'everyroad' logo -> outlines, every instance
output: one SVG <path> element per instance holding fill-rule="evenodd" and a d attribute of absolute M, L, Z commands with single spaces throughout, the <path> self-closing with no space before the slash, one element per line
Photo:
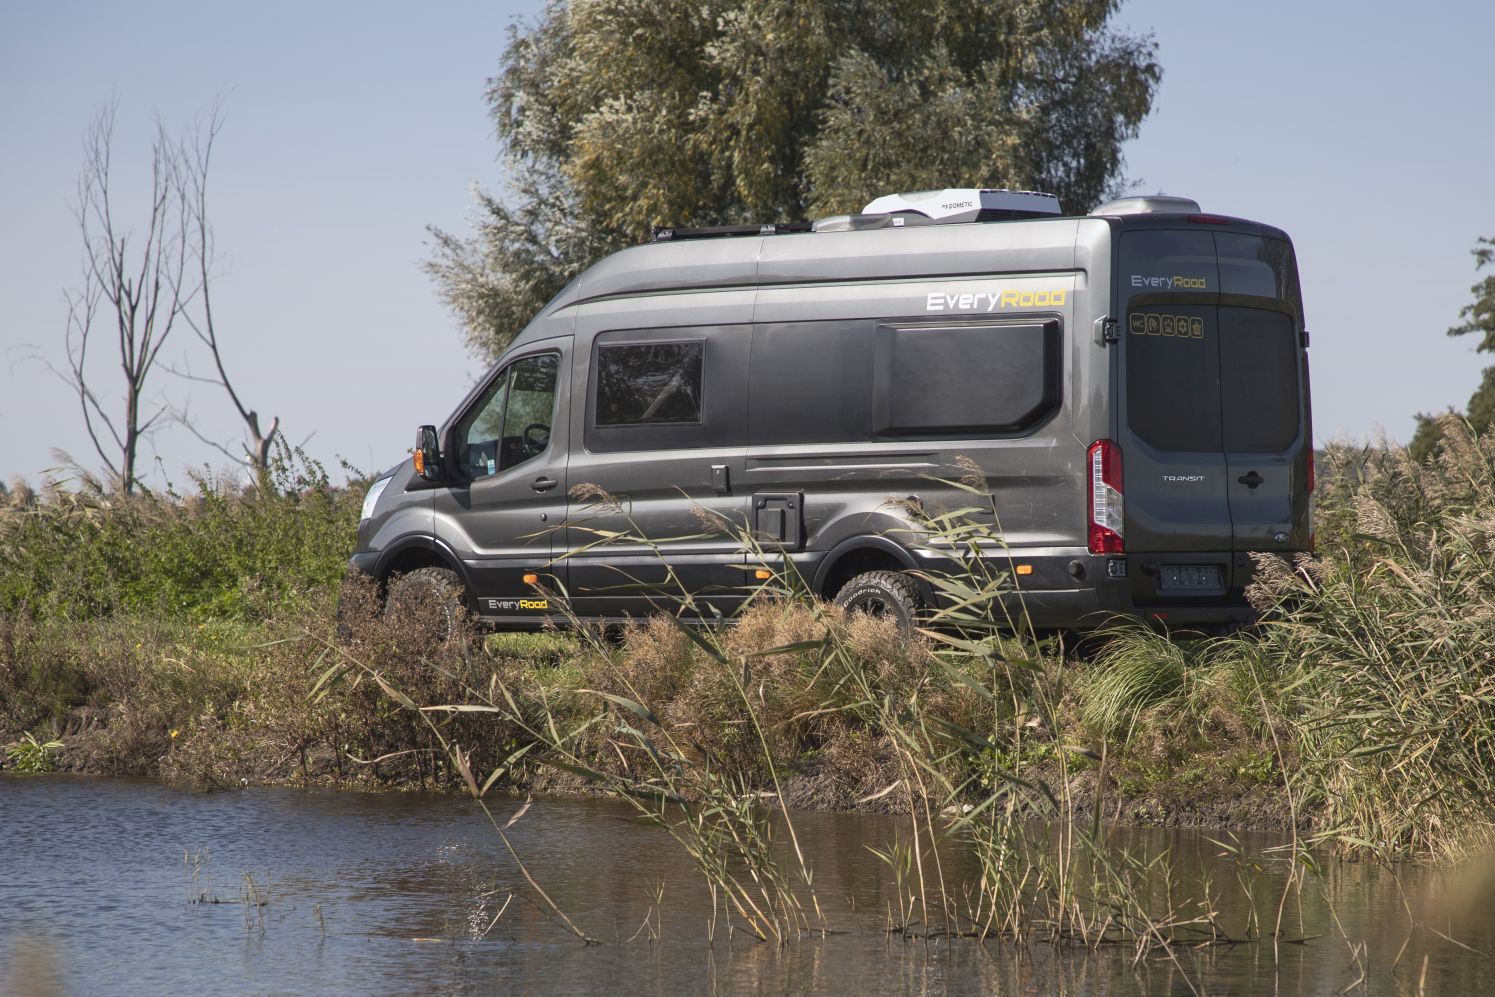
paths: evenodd
<path fill-rule="evenodd" d="M 931 293 L 927 295 L 926 311 L 979 311 L 992 312 L 1000 309 L 1015 308 L 1047 308 L 1065 306 L 1068 290 L 1062 289 L 1030 291 L 1011 290 L 956 293 Z"/>

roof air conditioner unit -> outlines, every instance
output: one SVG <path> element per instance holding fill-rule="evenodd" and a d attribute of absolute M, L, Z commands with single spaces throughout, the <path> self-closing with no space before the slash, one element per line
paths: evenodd
<path fill-rule="evenodd" d="M 1060 208 L 1056 196 L 1045 193 L 999 189 L 945 189 L 886 195 L 873 200 L 863 210 L 863 214 L 907 214 L 920 215 L 941 223 L 1006 220 L 1060 215 Z"/>

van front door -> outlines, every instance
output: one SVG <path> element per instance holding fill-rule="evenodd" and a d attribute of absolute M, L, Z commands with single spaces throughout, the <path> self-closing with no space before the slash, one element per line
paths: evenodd
<path fill-rule="evenodd" d="M 557 611 L 544 589 L 556 591 L 565 583 L 564 570 L 551 562 L 566 508 L 567 475 L 566 436 L 567 408 L 565 401 L 570 340 L 549 340 L 505 365 L 448 430 L 445 446 L 450 483 L 435 493 L 436 534 L 461 557 L 471 583 L 480 615 L 508 622 L 540 619 Z"/>

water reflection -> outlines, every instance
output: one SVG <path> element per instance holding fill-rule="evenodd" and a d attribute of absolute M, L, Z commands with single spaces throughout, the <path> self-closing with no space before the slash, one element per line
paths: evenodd
<path fill-rule="evenodd" d="M 1126 847 L 1173 855 L 1172 896 L 1209 898 L 1225 930 L 1240 938 L 1270 932 L 1281 906 L 1285 937 L 1304 942 L 1184 948 L 1138 960 L 1129 946 L 1077 951 L 1040 944 L 902 939 L 884 930 L 898 899 L 891 872 L 869 853 L 908 829 L 892 818 L 804 814 L 797 821 L 829 932 L 777 948 L 718 927 L 716 946 L 709 946 L 709 893 L 689 863 L 662 831 L 636 822 L 628 808 L 601 801 L 540 800 L 510 832 L 518 853 L 566 913 L 601 944 L 583 947 L 539 905 L 478 808 L 464 801 L 408 795 L 372 795 L 261 790 L 193 796 L 146 783 L 48 777 L 0 780 L 0 979 L 10 993 L 166 992 L 205 987 L 236 993 L 340 991 L 353 993 L 538 991 L 745 992 L 840 990 L 875 993 L 1131 994 L 1213 992 L 1331 993 L 1363 976 L 1368 993 L 1478 993 L 1495 991 L 1495 975 L 1484 955 L 1495 943 L 1492 882 L 1486 869 L 1444 876 L 1424 870 L 1336 864 L 1284 896 L 1284 868 L 1260 857 L 1277 839 L 1243 835 L 1239 862 L 1197 831 L 1128 832 Z M 952 853 L 944 865 L 952 883 L 970 873 Z M 518 801 L 498 801 L 494 814 L 504 820 Z M 241 903 L 254 892 L 267 900 L 262 908 Z"/>

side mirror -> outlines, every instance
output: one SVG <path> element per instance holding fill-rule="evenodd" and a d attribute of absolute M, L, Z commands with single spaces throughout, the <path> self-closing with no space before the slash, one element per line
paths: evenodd
<path fill-rule="evenodd" d="M 441 476 L 440 459 L 436 426 L 424 425 L 418 429 L 413 461 L 416 472 L 423 479 L 429 481 L 439 480 Z"/>

